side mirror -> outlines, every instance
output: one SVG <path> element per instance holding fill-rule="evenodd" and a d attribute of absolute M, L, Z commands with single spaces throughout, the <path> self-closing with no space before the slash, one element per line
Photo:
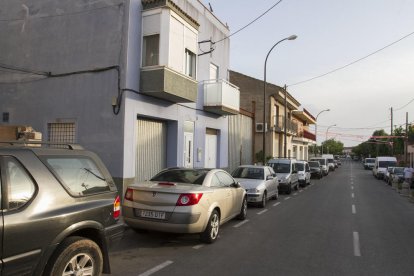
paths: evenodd
<path fill-rule="evenodd" d="M 295 169 L 294 168 L 293 173 L 298 173 L 298 171 L 299 170 Z"/>
<path fill-rule="evenodd" d="M 234 188 L 240 188 L 241 186 L 239 182 L 236 182 L 230 185 L 230 186 Z"/>
<path fill-rule="evenodd" d="M 266 178 L 266 180 L 271 180 L 275 177 L 272 175 L 268 175 Z"/>

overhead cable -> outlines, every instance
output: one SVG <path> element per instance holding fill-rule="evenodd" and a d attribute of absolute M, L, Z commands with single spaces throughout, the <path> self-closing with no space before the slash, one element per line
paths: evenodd
<path fill-rule="evenodd" d="M 298 85 L 309 82 L 316 79 L 326 76 L 338 71 L 346 68 L 365 59 L 397 43 L 410 36 L 414 34 L 414 32 L 412 32 L 395 41 L 371 53 L 363 57 L 349 63 L 343 66 L 337 68 L 325 73 L 308 79 L 291 84 L 288 85 L 289 87 Z"/>
<path fill-rule="evenodd" d="M 232 33 L 230 35 L 223 38 L 213 43 L 218 43 L 225 40 L 238 33 L 246 28 L 251 25 L 266 14 L 270 11 L 280 3 L 283 1 L 281 0 L 280 0 L 277 2 L 264 12 L 253 20 L 243 27 Z"/>

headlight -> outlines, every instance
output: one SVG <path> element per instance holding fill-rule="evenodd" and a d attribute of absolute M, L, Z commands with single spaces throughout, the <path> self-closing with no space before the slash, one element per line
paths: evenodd
<path fill-rule="evenodd" d="M 250 189 L 245 190 L 249 193 L 259 193 L 260 191 L 258 189 L 254 188 Z"/>

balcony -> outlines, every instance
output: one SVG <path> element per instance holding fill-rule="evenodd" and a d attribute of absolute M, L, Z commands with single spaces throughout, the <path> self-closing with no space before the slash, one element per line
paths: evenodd
<path fill-rule="evenodd" d="M 165 66 L 153 66 L 141 69 L 141 76 L 140 87 L 141 93 L 176 103 L 196 102 L 197 98 L 197 81 L 187 76 L 173 70 Z"/>
<path fill-rule="evenodd" d="M 316 135 L 304 129 L 300 131 L 299 131 L 296 136 L 293 137 L 293 140 L 298 142 L 309 143 L 315 143 L 316 141 Z"/>
<path fill-rule="evenodd" d="M 285 123 L 284 116 L 274 116 L 274 130 L 275 132 L 284 133 L 285 127 L 284 128 Z M 287 118 L 286 123 L 287 126 L 286 131 L 287 135 L 296 135 L 298 132 L 298 124 L 293 121 L 294 120 L 288 119 Z"/>
<path fill-rule="evenodd" d="M 240 105 L 240 95 L 239 88 L 233 85 L 225 80 L 213 80 L 209 81 L 205 81 L 203 85 L 204 87 L 204 110 L 215 113 L 221 115 L 236 115 L 239 113 Z"/>

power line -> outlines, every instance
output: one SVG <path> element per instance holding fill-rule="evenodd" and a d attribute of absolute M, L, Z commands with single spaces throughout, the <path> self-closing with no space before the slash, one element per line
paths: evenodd
<path fill-rule="evenodd" d="M 403 106 L 399 108 L 395 109 L 394 110 L 394 111 L 398 111 L 404 108 L 410 104 L 414 101 L 414 97 L 413 99 Z"/>
<path fill-rule="evenodd" d="M 308 82 L 309 82 L 316 79 L 321 78 L 328 75 L 348 67 L 369 57 L 393 45 L 410 36 L 414 34 L 414 32 L 412 32 L 395 41 L 371 53 L 363 57 L 349 63 L 343 66 L 339 67 L 335 69 L 320 75 L 301 81 L 288 85 L 289 87 L 294 86 Z"/>
<path fill-rule="evenodd" d="M 267 10 L 257 17 L 252 21 L 243 27 L 234 32 L 228 36 L 221 39 L 212 43 L 218 43 L 222 41 L 227 39 L 243 30 L 255 22 L 266 14 L 270 11 L 280 3 L 283 1 L 281 0 L 278 1 L 278 2 L 273 5 Z"/>

